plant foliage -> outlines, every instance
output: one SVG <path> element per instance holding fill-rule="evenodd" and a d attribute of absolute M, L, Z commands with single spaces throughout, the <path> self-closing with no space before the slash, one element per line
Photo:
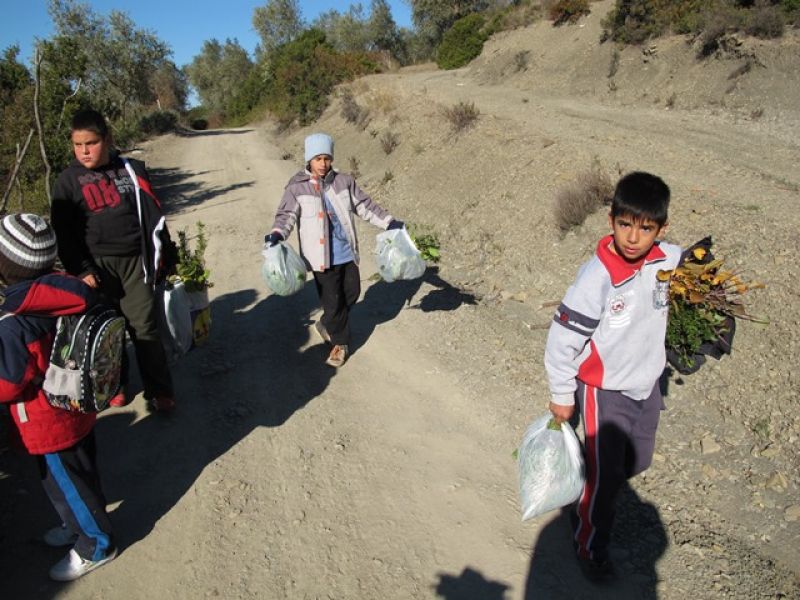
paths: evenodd
<path fill-rule="evenodd" d="M 207 246 L 207 239 L 205 233 L 205 225 L 198 221 L 194 249 L 191 248 L 186 230 L 179 230 L 178 235 L 179 240 L 178 247 L 178 260 L 176 277 L 184 283 L 185 289 L 189 292 L 201 291 L 214 286 L 210 279 L 210 271 L 206 268 L 205 259 L 205 253 Z"/>
<path fill-rule="evenodd" d="M 710 258 L 709 249 L 699 246 L 694 248 L 676 269 L 659 271 L 657 277 L 661 282 L 669 281 L 669 317 L 666 336 L 666 347 L 677 355 L 680 360 L 689 367 L 693 366 L 695 358 L 705 343 L 716 343 L 729 333 L 732 326 L 732 319 L 739 319 L 766 322 L 751 315 L 746 310 L 743 298 L 748 291 L 765 287 L 760 283 L 746 282 L 738 275 L 723 268 L 723 260 Z"/>
<path fill-rule="evenodd" d="M 408 233 L 424 260 L 429 263 L 438 263 L 441 257 L 438 235 L 430 228 L 417 224 L 408 224 Z"/>
<path fill-rule="evenodd" d="M 437 49 L 437 64 L 439 68 L 448 70 L 462 67 L 481 54 L 484 43 L 488 36 L 482 29 L 485 23 L 484 17 L 479 14 L 470 14 L 456 21 L 450 29 L 445 32 Z"/>

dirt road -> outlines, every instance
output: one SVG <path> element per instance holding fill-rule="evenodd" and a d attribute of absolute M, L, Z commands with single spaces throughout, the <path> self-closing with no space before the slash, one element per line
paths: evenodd
<path fill-rule="evenodd" d="M 260 241 L 270 222 L 284 183 L 295 169 L 254 129 L 167 138 L 147 159 L 171 212 L 169 223 L 174 232 L 202 220 L 209 236 L 208 262 L 212 272 L 212 336 L 207 345 L 182 358 L 174 370 L 180 403 L 176 416 L 167 419 L 147 413 L 140 395 L 129 408 L 105 412 L 97 425 L 104 482 L 121 549 L 120 557 L 100 571 L 66 587 L 45 582 L 44 573 L 60 554 L 29 540 L 20 556 L 4 557 L 4 571 L 27 575 L 4 580 L 10 598 L 194 598 L 212 595 L 227 598 L 381 598 L 430 597 L 472 578 L 486 578 L 487 589 L 522 588 L 527 573 L 533 530 L 519 526 L 512 447 L 500 446 L 491 438 L 498 425 L 464 385 L 421 348 L 426 336 L 426 313 L 405 308 L 426 293 L 426 283 L 374 283 L 366 279 L 374 270 L 368 258 L 363 267 L 363 300 L 354 312 L 354 356 L 339 372 L 324 365 L 325 347 L 310 334 L 317 302 L 313 284 L 292 298 L 269 297 L 260 277 Z M 23 539 L 45 527 L 46 503 L 36 500 L 41 512 L 25 512 Z M 361 231 L 364 248 L 372 248 L 375 229 Z M 32 480 L 29 494 L 40 495 Z"/>
<path fill-rule="evenodd" d="M 343 121 L 335 104 L 315 126 L 336 136 L 339 168 L 362 170 L 361 184 L 402 218 L 437 225 L 446 255 L 442 269 L 412 283 L 374 283 L 370 253 L 376 230 L 362 227 L 362 300 L 353 312 L 354 356 L 339 372 L 324 366 L 325 349 L 311 329 L 318 307 L 313 284 L 291 298 L 270 297 L 260 277 L 260 246 L 285 183 L 299 163 L 283 155 L 296 151 L 305 131 L 294 131 L 277 145 L 262 128 L 161 137 L 141 149 L 167 205 L 172 232 L 204 222 L 209 239 L 207 258 L 212 274 L 212 334 L 209 343 L 181 359 L 174 370 L 179 397 L 178 413 L 168 420 L 147 413 L 140 395 L 129 408 L 104 412 L 97 425 L 102 473 L 121 552 L 115 561 L 72 585 L 48 582 L 46 570 L 62 556 L 37 539 L 55 520 L 31 462 L 0 453 L 0 570 L 4 598 L 124 599 L 172 598 L 545 600 L 567 598 L 789 598 L 798 595 L 797 443 L 797 380 L 786 362 L 797 353 L 797 173 L 797 118 L 742 118 L 704 109 L 678 110 L 647 100 L 627 107 L 576 93 L 560 98 L 550 94 L 567 75 L 548 24 L 494 41 L 473 69 L 446 73 L 419 69 L 353 83 L 356 98 L 373 118 L 367 131 Z M 551 516 L 520 524 L 513 450 L 529 420 L 545 409 L 547 393 L 540 356 L 551 312 L 540 307 L 559 298 L 607 225 L 601 210 L 565 237 L 555 231 L 550 209 L 558 188 L 597 159 L 608 169 L 651 168 L 673 186 L 676 243 L 688 243 L 712 233 L 719 248 L 768 284 L 756 308 L 771 317 L 770 327 L 741 326 L 734 355 L 704 367 L 701 377 L 672 377 L 653 467 L 623 493 L 611 551 L 623 576 L 612 589 L 596 590 L 583 582 L 575 566 L 563 518 Z M 464 99 L 477 102 L 482 116 L 468 134 L 452 136 L 440 110 Z M 574 32 L 574 56 L 599 56 L 597 14 Z M 400 145 L 390 156 L 379 149 L 381 131 L 399 132 Z M 516 74 L 502 69 L 524 51 L 532 56 L 530 68 Z M 603 67 L 586 79 L 605 91 L 607 58 L 600 56 Z M 617 74 L 618 94 L 643 90 Z M 558 55 L 546 71 L 550 48 Z"/>

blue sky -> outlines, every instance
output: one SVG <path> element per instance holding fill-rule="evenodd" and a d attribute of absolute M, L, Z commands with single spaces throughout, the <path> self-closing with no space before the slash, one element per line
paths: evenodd
<path fill-rule="evenodd" d="M 204 41 L 213 38 L 223 41 L 227 38 L 236 38 L 243 47 L 252 53 L 259 40 L 251 24 L 254 7 L 266 5 L 266 0 L 233 0 L 211 2 L 207 0 L 138 0 L 134 2 L 114 0 L 92 0 L 87 3 L 99 14 L 106 15 L 112 10 L 121 10 L 127 13 L 139 27 L 153 31 L 161 40 L 169 44 L 173 51 L 173 60 L 179 67 L 188 64 L 200 51 Z M 46 0 L 12 0 L 4 3 L 0 23 L 0 50 L 17 43 L 21 48 L 20 61 L 30 64 L 35 38 L 46 38 L 53 34 L 53 27 L 48 13 Z M 300 4 L 305 21 L 312 21 L 319 13 L 334 9 L 344 13 L 352 2 L 327 2 L 320 0 L 301 0 Z M 410 6 L 403 0 L 389 0 L 396 23 L 402 27 L 411 27 Z M 368 12 L 370 0 L 362 0 L 361 4 Z"/>

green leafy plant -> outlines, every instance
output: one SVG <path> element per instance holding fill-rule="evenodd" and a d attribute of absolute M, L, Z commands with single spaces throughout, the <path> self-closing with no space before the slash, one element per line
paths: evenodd
<path fill-rule="evenodd" d="M 485 22 L 484 16 L 474 13 L 457 20 L 450 29 L 446 31 L 437 50 L 437 64 L 439 68 L 447 70 L 459 68 L 467 64 L 479 55 L 488 36 L 483 30 Z"/>
<path fill-rule="evenodd" d="M 668 282 L 670 307 L 665 343 L 668 350 L 674 352 L 682 363 L 689 368 L 694 367 L 696 355 L 701 352 L 701 346 L 707 342 L 714 343 L 724 340 L 724 336 L 730 332 L 734 319 L 749 320 L 764 323 L 768 322 L 748 314 L 742 298 L 748 291 L 764 287 L 762 283 L 744 281 L 739 275 L 723 268 L 723 260 L 712 259 L 707 248 L 699 246 L 694 248 L 676 269 L 657 272 L 657 279 L 662 282 Z"/>
<path fill-rule="evenodd" d="M 210 279 L 210 271 L 206 268 L 204 255 L 207 247 L 207 239 L 205 233 L 205 225 L 198 220 L 194 248 L 190 248 L 188 234 L 185 229 L 178 232 L 178 255 L 177 274 L 172 279 L 173 283 L 178 280 L 183 281 L 186 291 L 191 292 L 202 291 L 214 286 Z"/>
<path fill-rule="evenodd" d="M 422 259 L 430 263 L 437 263 L 440 259 L 440 246 L 437 234 L 429 228 L 419 225 L 410 224 L 408 227 L 409 235 L 417 248 L 420 251 Z"/>

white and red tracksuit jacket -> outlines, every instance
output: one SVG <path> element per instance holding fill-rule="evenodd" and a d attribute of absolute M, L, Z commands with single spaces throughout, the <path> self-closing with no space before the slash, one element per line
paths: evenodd
<path fill-rule="evenodd" d="M 549 331 L 545 353 L 545 366 L 548 374 L 552 403 L 572 406 L 578 379 L 590 386 L 620 392 L 636 400 L 647 398 L 666 365 L 665 340 L 669 301 L 669 281 L 657 281 L 656 274 L 659 270 L 672 270 L 680 263 L 681 248 L 673 244 L 657 243 L 652 247 L 641 266 L 637 269 L 611 251 L 613 239 L 610 235 L 599 241 L 595 255 L 580 268 L 574 284 L 570 287 L 557 310 Z"/>

